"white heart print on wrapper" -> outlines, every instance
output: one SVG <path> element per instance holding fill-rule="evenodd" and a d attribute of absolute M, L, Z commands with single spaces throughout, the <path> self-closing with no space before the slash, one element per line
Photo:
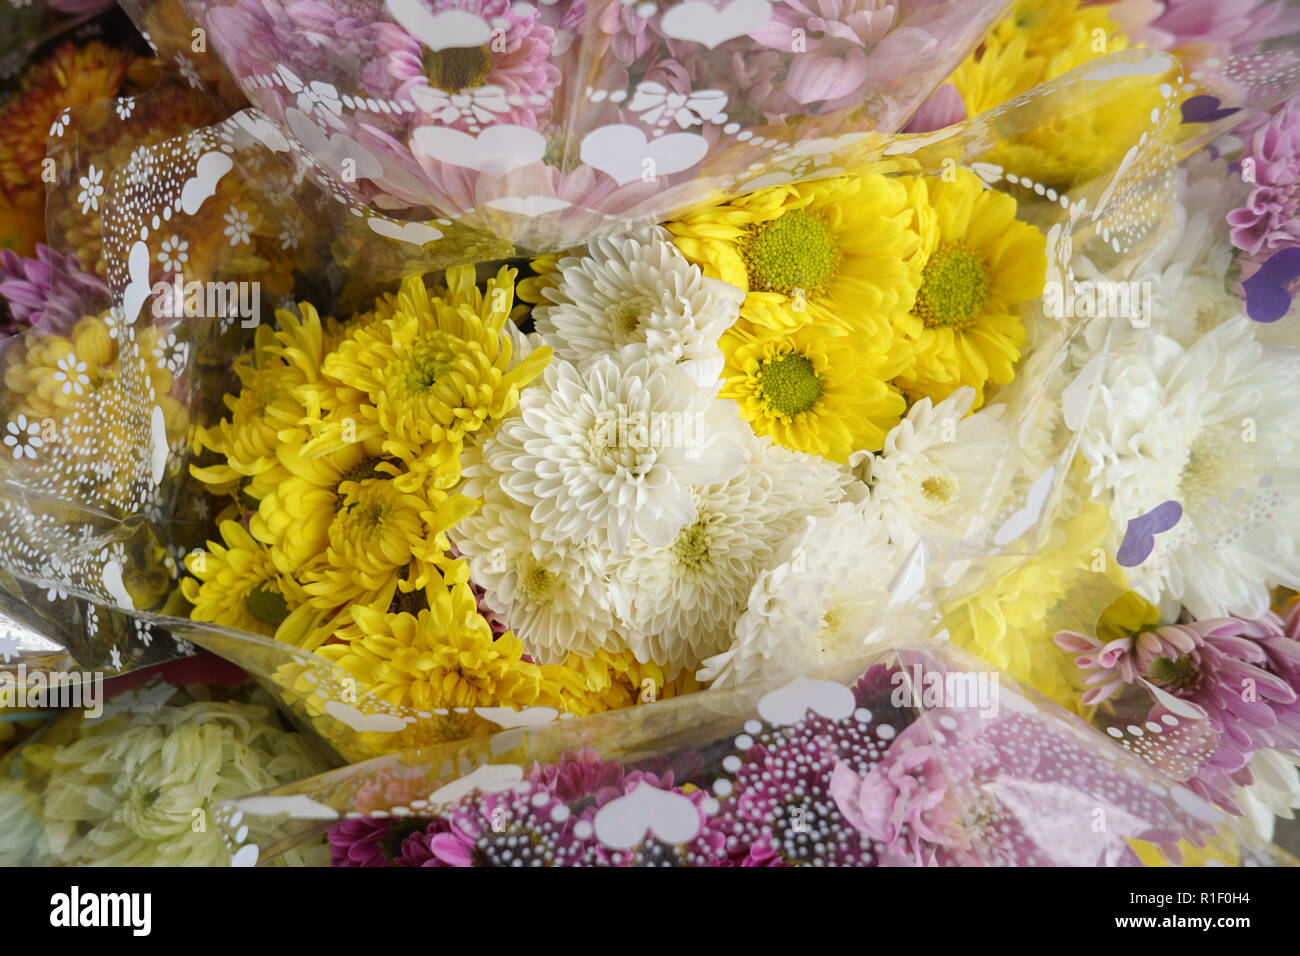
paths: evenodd
<path fill-rule="evenodd" d="M 646 839 L 652 837 L 669 844 L 684 844 L 695 838 L 700 830 L 699 811 L 688 797 L 671 791 L 661 790 L 642 781 L 627 795 L 611 800 L 598 810 L 593 821 L 596 837 L 604 846 L 618 850 L 631 849 Z"/>
<path fill-rule="evenodd" d="M 621 186 L 641 178 L 646 171 L 656 177 L 688 170 L 703 160 L 708 153 L 708 142 L 702 137 L 693 133 L 679 133 L 667 135 L 648 144 L 644 134 L 638 127 L 620 124 L 599 127 L 586 136 L 581 144 L 580 155 L 582 162 L 610 176 Z"/>
<path fill-rule="evenodd" d="M 419 222 L 402 222 L 374 216 L 367 219 L 367 226 L 377 234 L 415 245 L 421 246 L 442 237 L 443 233 L 435 227 Z"/>
<path fill-rule="evenodd" d="M 460 10 L 452 10 L 435 13 L 431 12 L 427 4 L 421 0 L 386 0 L 385 6 L 396 23 L 434 52 L 451 48 L 477 47 L 485 45 L 492 39 L 492 31 L 488 24 L 473 14 Z"/>
<path fill-rule="evenodd" d="M 412 138 L 415 144 L 433 159 L 443 163 L 474 169 L 480 172 L 499 175 L 543 160 L 547 146 L 545 137 L 537 131 L 518 125 L 504 124 L 490 127 L 476 137 L 450 128 L 423 125 L 413 131 Z"/>
<path fill-rule="evenodd" d="M 796 723 L 810 710 L 830 720 L 845 719 L 852 715 L 856 707 L 856 702 L 852 691 L 843 685 L 832 681 L 807 678 L 801 676 L 783 686 L 764 695 L 760 700 L 757 707 L 760 716 L 769 723 L 778 726 Z"/>
<path fill-rule="evenodd" d="M 712 49 L 731 39 L 737 38 L 767 23 L 772 13 L 772 4 L 766 0 L 735 0 L 720 9 L 709 3 L 692 1 L 673 6 L 662 18 L 661 25 L 663 32 L 673 38 L 700 43 Z"/>

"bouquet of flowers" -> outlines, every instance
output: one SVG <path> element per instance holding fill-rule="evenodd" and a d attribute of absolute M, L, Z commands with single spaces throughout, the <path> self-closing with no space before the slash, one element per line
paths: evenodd
<path fill-rule="evenodd" d="M 1249 815 L 1262 837 L 1299 797 L 1295 594 L 1300 572 L 1287 505 L 1299 432 L 1292 286 L 1300 271 L 1294 202 L 1300 15 L 1277 1 L 1221 13 L 1211 5 L 899 0 L 504 4 L 490 0 L 126 0 L 139 36 L 92 91 L 67 81 L 91 70 L 36 61 L 0 116 L 22 134 L 0 152 L 0 187 L 26 219 L 0 266 L 14 335 L 0 344 L 5 453 L 0 453 L 0 589 L 17 638 L 0 635 L 3 661 L 125 672 L 204 648 L 236 663 L 345 761 L 377 760 L 283 793 L 339 814 L 434 806 L 419 834 L 353 817 L 329 832 L 336 858 L 455 864 L 480 859 L 481 820 L 547 807 L 549 863 L 796 861 L 765 815 L 786 804 L 741 771 L 790 745 L 825 793 L 826 863 L 1150 862 L 1145 846 L 1195 848 L 1238 862 L 1264 852 L 1223 815 Z M 1126 827 L 1056 843 L 1004 795 L 1059 772 L 1017 755 L 1076 737 L 1099 786 L 1126 773 L 1120 750 L 1035 704 L 995 720 L 925 708 L 882 729 L 876 683 L 911 666 L 886 651 L 921 637 L 936 671 L 963 648 L 1081 717 L 1149 763 L 1140 792 L 1105 791 Z M 839 700 L 879 652 L 844 713 L 763 721 L 767 738 L 724 755 L 751 702 L 796 676 L 840 667 Z M 620 799 L 698 821 L 688 839 L 602 844 Z M 496 788 L 452 780 L 503 752 L 510 735 L 555 721 L 546 745 L 509 758 L 532 774 Z M 239 862 L 269 858 L 303 837 L 271 830 L 247 844 L 232 815 L 230 850 Z M 978 804 L 1008 827 L 969 840 L 948 826 Z M 394 755 L 433 746 L 451 766 Z M 1102 800 L 1081 777 L 1067 779 L 1079 799 Z M 715 705 L 740 723 L 705 727 Z M 383 795 L 354 805 L 360 780 Z"/>
<path fill-rule="evenodd" d="M 1186 861 L 1260 865 L 1283 858 L 1224 812 L 1088 731 L 1072 718 L 967 656 L 924 645 L 905 645 L 833 673 L 739 691 L 710 691 L 666 703 L 651 714 L 621 712 L 375 760 L 223 804 L 216 815 L 238 862 L 249 863 L 315 839 L 325 827 L 333 866 L 864 866 L 1057 865 L 1158 866 Z M 1162 745 L 1143 754 L 1152 763 L 1209 734 L 1204 720 L 1165 712 Z"/>

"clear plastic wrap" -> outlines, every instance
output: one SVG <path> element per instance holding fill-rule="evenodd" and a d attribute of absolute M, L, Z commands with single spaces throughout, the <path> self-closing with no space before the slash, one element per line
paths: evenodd
<path fill-rule="evenodd" d="M 0 470 L 0 557 L 9 612 L 92 668 L 125 669 L 172 656 L 192 641 L 236 662 L 270 686 L 348 760 L 488 731 L 523 718 L 503 708 L 440 712 L 380 699 L 320 656 L 270 637 L 186 619 L 175 589 L 187 559 L 211 540 L 214 505 L 189 474 L 202 461 L 192 430 L 222 417 L 222 394 L 236 391 L 229 359 L 269 330 L 274 309 L 309 300 L 342 319 L 402 277 L 521 253 L 554 253 L 596 236 L 679 215 L 692 204 L 865 169 L 942 181 L 961 172 L 1017 200 L 1017 216 L 1046 236 L 1049 297 L 1025 307 L 1026 338 L 1015 381 L 986 395 L 1005 427 L 980 495 L 947 535 L 927 535 L 885 576 L 876 641 L 909 638 L 1034 554 L 1080 502 L 1070 480 L 1078 427 L 1092 393 L 1067 360 L 1085 318 L 1058 314 L 1049 291 L 1066 289 L 1080 254 L 1116 283 L 1160 233 L 1182 152 L 1294 89 L 1290 52 L 1256 66 L 1250 83 L 1229 67 L 1189 80 L 1171 55 L 1145 49 L 1112 53 L 954 127 L 914 137 L 894 132 L 997 18 L 1002 4 L 897 4 L 869 30 L 832 43 L 763 4 L 741 4 L 735 19 L 701 3 L 662 5 L 449 6 L 441 15 L 457 29 L 437 34 L 405 4 L 271 2 L 219 4 L 154 4 L 126 4 L 178 77 L 134 100 L 88 104 L 57 120 L 50 147 L 60 180 L 49 192 L 53 284 L 80 294 L 64 319 L 6 342 L 5 407 L 13 442 Z M 519 91 L 449 99 L 427 85 L 427 72 L 477 81 L 498 52 Z M 726 34 L 759 7 L 816 55 L 794 61 L 758 23 L 743 36 Z M 833 71 L 810 70 L 818 52 L 861 67 L 859 85 L 847 91 L 822 85 Z M 1089 158 L 1064 176 L 1051 146 L 1076 135 Z M 1233 114 L 1186 113 L 1187 95 L 1211 88 Z M 258 108 L 228 116 L 231 77 Z M 775 74 L 786 80 L 765 94 L 717 83 L 758 83 Z M 1113 555 L 1119 543 L 1104 521 L 1092 547 Z M 78 285 L 73 272 L 103 275 L 107 288 Z M 118 120 L 151 130 L 122 140 Z M 386 59 L 358 57 L 361 39 Z M 307 29 L 287 29 L 288 8 Z"/>
<path fill-rule="evenodd" d="M 1233 865 L 1287 865 L 1295 862 L 1195 794 L 1152 769 L 1191 740 L 1206 735 L 1205 722 L 1168 713 L 1148 724 L 1151 744 L 1132 756 L 1040 696 L 946 644 L 909 644 L 783 684 L 704 692 L 647 709 L 624 711 L 389 756 L 223 804 L 216 813 L 236 865 L 252 865 L 327 836 L 335 866 L 741 866 L 1164 865 L 1193 862 Z"/>

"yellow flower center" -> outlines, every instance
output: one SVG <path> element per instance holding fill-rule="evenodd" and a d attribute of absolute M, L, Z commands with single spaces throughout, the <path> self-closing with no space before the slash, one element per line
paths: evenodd
<path fill-rule="evenodd" d="M 756 375 L 756 381 L 759 393 L 770 408 L 787 417 L 793 417 L 811 409 L 823 392 L 823 387 L 811 361 L 803 355 L 792 351 L 781 356 L 761 363 Z"/>
<path fill-rule="evenodd" d="M 602 473 L 617 474 L 621 468 L 635 476 L 640 476 L 654 460 L 649 428 L 644 416 L 630 415 L 620 406 L 617 414 L 601 413 L 587 432 L 584 447 L 588 460 Z"/>
<path fill-rule="evenodd" d="M 542 567 L 538 560 L 530 555 L 524 555 L 516 566 L 519 591 L 532 602 L 542 602 L 548 599 L 555 590 L 559 582 L 555 576 Z"/>
<path fill-rule="evenodd" d="M 931 476 L 924 479 L 921 483 L 921 489 L 926 498 L 932 502 L 938 504 L 948 503 L 955 497 L 956 489 L 954 483 L 945 476 Z"/>
<path fill-rule="evenodd" d="M 706 562 L 709 556 L 708 515 L 701 514 L 694 523 L 684 528 L 678 535 L 672 546 L 672 552 L 679 566 L 691 570 L 699 570 Z"/>
<path fill-rule="evenodd" d="M 632 340 L 640 325 L 642 317 L 648 310 L 648 304 L 645 300 L 638 298 L 622 302 L 610 309 L 607 314 L 616 340 L 619 344 L 625 344 Z"/>
<path fill-rule="evenodd" d="M 482 86 L 492 67 L 491 57 L 486 47 L 453 47 L 437 51 L 426 49 L 422 58 L 423 71 L 430 85 L 446 92 L 453 93 L 464 89 Z"/>
<path fill-rule="evenodd" d="M 946 243 L 941 246 L 929 260 L 923 270 L 921 287 L 917 294 L 915 312 L 929 328 L 945 326 L 961 329 L 969 327 L 978 318 L 988 301 L 990 284 L 988 272 L 982 261 L 963 243 Z"/>
<path fill-rule="evenodd" d="M 837 273 L 841 258 L 833 233 L 819 216 L 804 210 L 791 210 L 777 218 L 754 227 L 739 243 L 739 251 L 746 264 L 752 289 L 791 295 L 800 289 L 805 299 L 822 294 Z"/>
<path fill-rule="evenodd" d="M 1224 491 L 1225 462 L 1231 460 L 1232 448 L 1223 435 L 1207 430 L 1198 436 L 1192 445 L 1181 476 L 1178 498 L 1189 503 L 1198 503 L 1207 501 Z"/>

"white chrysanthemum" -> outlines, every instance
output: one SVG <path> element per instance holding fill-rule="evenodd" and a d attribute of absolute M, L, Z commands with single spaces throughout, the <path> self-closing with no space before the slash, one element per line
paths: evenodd
<path fill-rule="evenodd" d="M 665 230 L 657 228 L 643 233 L 591 241 L 583 255 L 567 256 L 558 262 L 553 284 L 543 292 L 551 304 L 534 308 L 535 327 L 560 357 L 582 369 L 599 356 L 609 356 L 624 365 L 645 358 L 661 364 L 679 365 L 704 387 L 717 380 L 725 363 L 717 340 L 737 319 L 744 292 L 729 284 L 706 276 L 679 253 Z"/>
<path fill-rule="evenodd" d="M 1004 419 L 1004 406 L 989 406 L 967 417 L 975 398 L 975 390 L 964 386 L 935 406 L 928 397 L 915 403 L 901 422 L 891 430 L 880 453 L 856 452 L 850 459 L 850 468 L 871 487 L 870 507 L 878 513 L 892 544 L 909 551 L 924 535 L 960 539 L 973 530 L 997 503 L 996 469 L 1002 463 L 1011 432 Z"/>
<path fill-rule="evenodd" d="M 1276 818 L 1294 819 L 1293 809 L 1300 806 L 1300 757 L 1265 748 L 1252 757 L 1249 767 L 1254 782 L 1235 795 L 1238 802 L 1255 831 L 1266 841 L 1273 841 Z"/>
<path fill-rule="evenodd" d="M 669 672 L 696 668 L 702 660 L 728 647 L 736 620 L 745 609 L 753 583 L 790 535 L 800 530 L 808 515 L 828 513 L 844 495 L 847 482 L 841 471 L 825 461 L 773 445 L 750 434 L 751 462 L 741 474 L 724 483 L 691 488 L 698 518 L 681 530 L 668 547 L 652 547 L 636 541 L 613 568 L 614 604 L 626 624 L 630 647 L 640 661 L 652 660 Z"/>
<path fill-rule="evenodd" d="M 640 361 L 621 368 L 609 357 L 600 357 L 583 374 L 567 361 L 555 360 L 547 367 L 543 384 L 523 391 L 518 414 L 501 424 L 494 437 L 483 445 L 483 458 L 501 477 L 501 487 L 514 499 L 531 509 L 535 536 L 556 542 L 590 541 L 621 554 L 634 537 L 656 546 L 669 546 L 680 530 L 697 518 L 689 486 L 725 482 L 740 473 L 748 462 L 743 426 L 734 403 L 715 399 L 716 390 L 701 389 L 684 371 Z"/>
<path fill-rule="evenodd" d="M 1183 515 L 1172 528 L 1154 535 L 1154 546 L 1144 561 L 1129 570 L 1130 580 L 1148 600 L 1159 601 L 1166 612 L 1175 613 L 1180 602 L 1199 619 L 1235 614 L 1253 619 L 1268 610 L 1271 585 L 1300 586 L 1300 544 L 1294 504 L 1300 497 L 1300 377 L 1295 373 L 1300 352 L 1287 348 L 1264 349 L 1254 337 L 1248 319 L 1238 317 L 1208 333 L 1188 349 L 1169 338 L 1153 335 L 1146 348 L 1111 357 L 1080 438 L 1095 496 L 1112 493 L 1111 518 L 1122 535 L 1130 522 L 1170 500 L 1180 503 Z"/>
<path fill-rule="evenodd" d="M 877 631 L 881 614 L 890 602 L 888 587 L 904 553 L 887 543 L 881 522 L 854 503 L 842 503 L 826 514 L 807 518 L 804 529 L 790 538 L 772 567 L 760 573 L 748 599 L 747 608 L 737 623 L 731 648 L 706 660 L 696 676 L 715 687 L 730 686 L 752 680 L 804 671 L 859 653 Z"/>
<path fill-rule="evenodd" d="M 461 521 L 450 536 L 468 562 L 471 580 L 484 590 L 484 602 L 506 621 L 527 650 L 540 664 L 559 663 L 572 651 L 588 657 L 600 649 L 621 650 L 624 645 L 609 599 L 609 587 L 603 579 L 602 555 L 591 543 L 559 544 L 537 538 L 527 509 L 489 485 L 484 491 L 485 503 L 479 511 Z"/>

